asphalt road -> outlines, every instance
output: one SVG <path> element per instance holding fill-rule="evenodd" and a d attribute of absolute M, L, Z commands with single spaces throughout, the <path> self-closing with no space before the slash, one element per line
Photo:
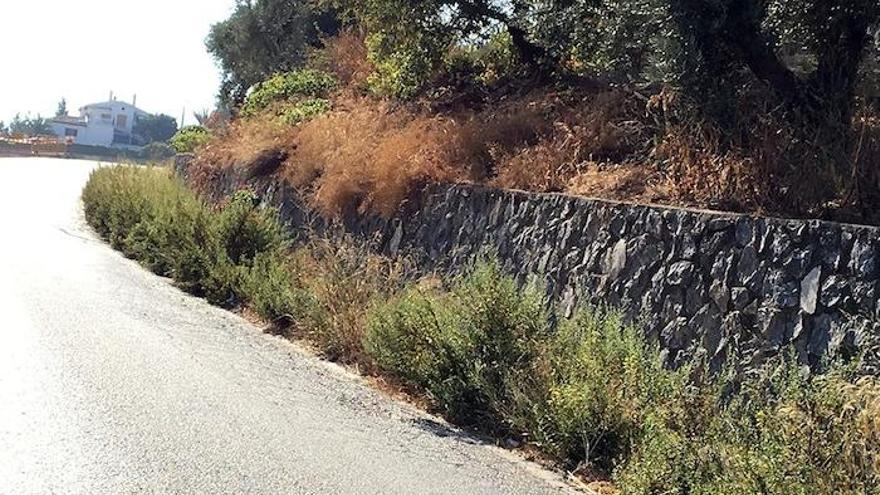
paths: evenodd
<path fill-rule="evenodd" d="M 284 494 L 289 493 L 406 494 L 555 494 L 572 492 L 558 477 L 503 450 L 479 442 L 408 405 L 395 402 L 346 371 L 301 352 L 288 342 L 265 334 L 237 316 L 186 295 L 101 243 L 84 223 L 78 194 L 95 163 L 31 158 L 0 158 L 0 494 L 131 494 L 135 493 L 202 494 Z"/>

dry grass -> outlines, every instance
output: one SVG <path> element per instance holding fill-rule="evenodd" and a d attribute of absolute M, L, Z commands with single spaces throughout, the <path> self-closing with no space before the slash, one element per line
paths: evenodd
<path fill-rule="evenodd" d="M 334 110 L 299 127 L 292 139 L 291 154 L 283 174 L 288 182 L 311 193 L 314 205 L 324 213 L 338 216 L 350 211 L 372 211 L 388 216 L 402 206 L 421 185 L 434 182 L 469 181 L 488 182 L 492 185 L 542 191 L 565 190 L 587 165 L 599 160 L 612 163 L 629 156 L 643 127 L 630 117 L 631 108 L 623 104 L 623 94 L 608 92 L 571 104 L 571 95 L 539 93 L 479 112 L 442 115 L 358 97 L 338 98 Z"/>
<path fill-rule="evenodd" d="M 367 78 L 373 73 L 374 68 L 368 57 L 364 32 L 356 28 L 349 28 L 335 36 L 324 40 L 323 47 L 312 54 L 312 65 L 320 69 L 334 74 L 340 82 L 344 88 L 351 90 L 363 90 L 366 86 Z"/>
<path fill-rule="evenodd" d="M 384 214 L 394 213 L 418 184 L 467 179 L 449 160 L 450 148 L 445 145 L 454 129 L 454 123 L 441 117 L 427 117 L 402 109 L 394 109 L 386 103 L 355 99 L 301 126 L 296 134 L 293 150 L 283 173 L 284 178 L 295 186 L 311 191 L 314 206 L 326 214 L 340 215 L 350 211 L 374 211 Z"/>
<path fill-rule="evenodd" d="M 236 166 L 242 167 L 248 165 L 258 156 L 267 150 L 287 150 L 292 145 L 295 132 L 295 128 L 284 124 L 278 120 L 267 116 L 266 118 L 241 119 L 235 121 L 225 133 L 219 135 L 205 146 L 198 156 L 198 162 L 209 163 L 213 166 L 221 168 Z"/>
<path fill-rule="evenodd" d="M 553 127 L 544 130 L 535 144 L 519 149 L 513 148 L 505 155 L 497 158 L 497 174 L 490 182 L 494 186 L 543 191 L 558 191 L 569 190 L 571 183 L 592 166 L 625 162 L 641 143 L 645 125 L 639 121 L 639 111 L 622 91 L 606 91 L 595 94 L 574 104 L 567 104 L 558 97 L 552 100 L 553 107 L 547 123 Z"/>
<path fill-rule="evenodd" d="M 651 99 L 648 109 L 658 121 L 657 143 L 649 158 L 662 166 L 668 188 L 668 203 L 704 206 L 718 209 L 799 217 L 815 217 L 858 222 L 877 223 L 880 219 L 876 213 L 878 176 L 876 163 L 880 163 L 880 120 L 863 113 L 854 120 L 851 134 L 856 142 L 843 144 L 838 136 L 829 134 L 820 126 L 804 124 L 808 118 L 774 105 L 766 93 L 755 89 L 741 98 L 738 127 L 724 132 L 695 116 L 694 102 L 680 102 L 674 93 L 663 91 Z"/>
<path fill-rule="evenodd" d="M 567 184 L 564 191 L 577 195 L 623 201 L 634 201 L 646 203 L 661 203 L 669 200 L 671 187 L 668 178 L 656 167 L 651 165 L 631 164 L 620 165 L 616 164 L 602 164 L 591 162 L 580 169 Z"/>
<path fill-rule="evenodd" d="M 372 70 L 360 31 L 350 30 L 325 41 L 325 47 L 313 55 L 313 65 L 334 74 L 342 82 L 328 113 L 292 128 L 269 116 L 237 121 L 203 150 L 194 169 L 203 182 L 213 180 L 217 168 L 249 166 L 263 150 L 280 150 L 289 156 L 279 175 L 303 192 L 320 212 L 337 217 L 354 211 L 391 215 L 415 197 L 423 185 L 439 182 L 476 182 L 498 187 L 544 192 L 558 191 L 617 200 L 661 203 L 790 216 L 824 217 L 857 222 L 879 222 L 876 205 L 880 203 L 880 122 L 875 111 L 858 114 L 853 126 L 857 140 L 851 152 L 820 145 L 824 136 L 811 134 L 809 127 L 790 125 L 798 117 L 774 107 L 764 88 L 745 88 L 738 112 L 739 128 L 723 132 L 703 121 L 696 103 L 685 101 L 668 88 L 642 95 L 630 89 L 599 87 L 562 90 L 542 89 L 513 95 L 489 97 L 479 109 L 460 105 L 442 111 L 429 103 L 396 104 L 365 96 L 364 82 Z"/>
<path fill-rule="evenodd" d="M 349 239 L 334 239 L 314 237 L 307 244 L 297 249 L 291 254 L 295 289 L 307 296 L 300 305 L 298 317 L 291 331 L 298 337 L 307 339 L 329 359 L 346 364 L 358 366 L 364 372 L 372 372 L 372 358 L 364 351 L 363 342 L 367 312 L 375 302 L 387 299 L 403 284 L 408 274 L 407 260 L 390 260 L 372 253 L 363 243 L 357 243 Z"/>

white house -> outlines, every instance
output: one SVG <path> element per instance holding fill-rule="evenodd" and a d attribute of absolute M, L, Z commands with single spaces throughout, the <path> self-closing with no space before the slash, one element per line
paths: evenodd
<path fill-rule="evenodd" d="M 136 118 L 150 115 L 131 104 L 111 98 L 109 101 L 87 105 L 79 109 L 79 117 L 61 116 L 53 118 L 49 122 L 54 133 L 61 139 L 78 144 L 110 147 L 111 146 L 128 146 L 134 144 L 132 140 L 132 131 Z"/>

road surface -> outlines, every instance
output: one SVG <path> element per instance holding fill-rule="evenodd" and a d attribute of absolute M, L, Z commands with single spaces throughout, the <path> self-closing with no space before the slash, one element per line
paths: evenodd
<path fill-rule="evenodd" d="M 288 342 L 264 334 L 241 318 L 182 293 L 100 242 L 84 223 L 78 194 L 95 163 L 33 158 L 0 158 L 0 494 L 224 494 L 398 494 L 555 494 L 572 492 L 558 477 L 493 446 L 485 445 L 404 404 L 395 402 L 343 370 L 301 352 Z"/>

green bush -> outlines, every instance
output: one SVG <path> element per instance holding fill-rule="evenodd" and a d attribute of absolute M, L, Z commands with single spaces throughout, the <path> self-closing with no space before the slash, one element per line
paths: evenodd
<path fill-rule="evenodd" d="M 674 394 L 652 409 L 646 419 L 646 430 L 633 453 L 619 467 L 615 477 L 624 494 L 650 494 L 655 493 L 686 494 L 770 493 L 803 494 L 823 493 L 850 494 L 877 493 L 880 488 L 880 425 L 877 420 L 880 409 L 880 384 L 873 376 L 855 380 L 845 370 L 837 369 L 825 375 L 808 378 L 787 361 L 767 368 L 760 376 L 742 380 L 734 394 L 716 380 L 705 386 Z"/>
<path fill-rule="evenodd" d="M 368 320 L 365 347 L 380 368 L 393 373 L 430 394 L 439 408 L 457 420 L 498 430 L 506 429 L 506 412 L 513 406 L 514 398 L 510 393 L 514 385 L 528 374 L 541 342 L 547 336 L 547 317 L 537 293 L 533 291 L 520 292 L 512 279 L 503 275 L 497 263 L 485 262 L 479 264 L 470 274 L 457 282 L 448 296 L 428 296 L 411 290 L 398 300 L 376 308 Z"/>
<path fill-rule="evenodd" d="M 613 311 L 600 311 L 583 306 L 571 320 L 563 320 L 552 338 L 543 346 L 539 366 L 531 377 L 531 393 L 523 394 L 518 421 L 521 430 L 526 431 L 552 455 L 572 465 L 584 463 L 608 472 L 615 461 L 625 454 L 641 438 L 644 422 L 649 410 L 685 386 L 686 370 L 672 371 L 661 368 L 658 348 L 647 345 L 638 327 L 623 322 L 619 314 Z"/>
<path fill-rule="evenodd" d="M 252 193 L 242 192 L 236 193 L 225 207 L 217 211 L 208 207 L 164 168 L 120 167 L 95 169 L 84 189 L 83 198 L 87 221 L 116 247 L 157 273 L 171 277 L 185 290 L 205 297 L 211 302 L 227 305 L 250 300 L 253 292 L 264 291 L 249 274 L 257 257 L 263 255 L 270 256 L 261 262 L 260 270 L 267 273 L 266 259 L 279 263 L 285 244 L 282 231 L 272 210 L 260 210 Z"/>
<path fill-rule="evenodd" d="M 290 72 L 277 74 L 256 86 L 247 97 L 241 109 L 241 114 L 246 117 L 251 117 L 267 109 L 274 104 L 300 98 L 325 99 L 337 84 L 336 78 L 326 72 L 310 69 L 301 69 Z"/>
<path fill-rule="evenodd" d="M 161 161 L 166 160 L 174 156 L 177 151 L 169 144 L 162 142 L 151 142 L 142 148 L 139 153 L 139 157 L 146 160 L 155 161 Z"/>
<path fill-rule="evenodd" d="M 262 317 L 272 320 L 284 316 L 296 319 L 302 315 L 304 308 L 308 307 L 308 295 L 294 287 L 292 281 L 297 277 L 297 272 L 291 265 L 288 257 L 276 252 L 261 252 L 254 257 L 252 268 L 245 273 L 243 280 L 244 292 L 248 297 L 249 304 L 256 313 Z"/>
<path fill-rule="evenodd" d="M 460 338 L 454 321 L 455 313 L 448 304 L 453 303 L 449 299 L 426 293 L 413 287 L 391 302 L 378 305 L 370 311 L 364 342 L 366 352 L 373 358 L 380 369 L 431 394 L 439 404 L 455 394 L 448 389 L 457 390 L 462 388 L 460 372 L 456 375 L 456 353 L 460 345 Z"/>
<path fill-rule="evenodd" d="M 520 290 L 495 262 L 482 262 L 446 290 L 412 287 L 395 296 L 403 276 L 400 267 L 349 242 L 313 241 L 291 251 L 272 210 L 262 209 L 252 192 L 238 192 L 220 209 L 209 208 L 165 169 L 123 166 L 94 170 L 83 192 L 86 220 L 115 246 L 159 273 L 173 277 L 181 287 L 219 304 L 245 303 L 267 319 L 290 315 L 296 332 L 311 339 L 328 357 L 390 374 L 426 396 L 450 418 L 498 435 L 519 435 L 568 468 L 612 475 L 622 494 L 855 494 L 880 492 L 880 383 L 875 377 L 856 378 L 850 368 L 836 367 L 823 376 L 806 376 L 786 358 L 755 372 L 705 376 L 696 364 L 674 371 L 661 368 L 657 348 L 644 342 L 640 329 L 614 312 L 581 307 L 573 318 L 560 320 L 549 314 L 536 290 Z"/>
<path fill-rule="evenodd" d="M 330 104 L 329 100 L 321 98 L 309 98 L 284 109 L 281 115 L 281 119 L 285 124 L 295 126 L 312 118 L 327 112 L 330 108 Z"/>
<path fill-rule="evenodd" d="M 276 210 L 259 208 L 259 200 L 253 192 L 245 190 L 240 190 L 233 194 L 230 200 L 216 215 L 215 219 L 218 238 L 225 252 L 234 264 L 251 266 L 256 255 L 263 252 L 279 252 L 284 246 L 284 234 L 282 226 L 277 220 Z"/>
<path fill-rule="evenodd" d="M 704 376 L 696 365 L 670 371 L 661 367 L 658 349 L 646 343 L 638 326 L 625 323 L 616 312 L 581 307 L 573 318 L 551 326 L 536 297 L 517 290 L 510 278 L 502 275 L 495 263 L 482 264 L 446 292 L 411 289 L 370 311 L 363 345 L 380 370 L 427 394 L 437 408 L 459 421 L 505 435 L 519 434 L 571 469 L 588 468 L 591 473 L 613 473 L 618 488 L 625 494 L 874 493 L 879 488 L 878 467 L 880 460 L 880 384 L 873 377 L 854 382 L 841 371 L 810 379 L 801 376 L 798 369 L 781 360 L 757 375 Z"/>
<path fill-rule="evenodd" d="M 169 143 L 174 150 L 179 153 L 189 153 L 194 151 L 209 142 L 211 138 L 210 132 L 205 127 L 194 125 L 184 127 L 179 131 L 170 139 Z"/>
<path fill-rule="evenodd" d="M 651 406 L 682 386 L 684 373 L 662 370 L 657 350 L 648 347 L 636 327 L 624 324 L 616 313 L 583 309 L 553 330 L 536 291 L 519 291 L 511 278 L 503 275 L 496 262 L 479 263 L 473 272 L 459 281 L 449 293 L 426 293 L 414 287 L 389 303 L 373 308 L 368 321 L 365 348 L 379 368 L 428 393 L 440 409 L 460 421 L 481 425 L 500 433 L 520 433 L 541 445 L 547 452 L 571 465 L 586 461 L 610 470 L 613 460 L 625 453 L 640 436 L 642 422 Z"/>

